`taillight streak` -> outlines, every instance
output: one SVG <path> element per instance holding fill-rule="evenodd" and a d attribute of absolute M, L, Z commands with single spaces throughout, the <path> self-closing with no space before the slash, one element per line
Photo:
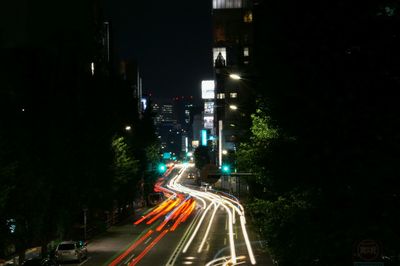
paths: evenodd
<path fill-rule="evenodd" d="M 169 231 L 167 230 L 169 229 L 165 230 L 147 246 L 135 259 L 130 262 L 129 266 L 133 266 L 137 264 L 146 254 L 149 250 L 161 240 L 161 238 L 165 236 L 165 234 Z"/>
<path fill-rule="evenodd" d="M 153 230 L 149 230 L 148 232 L 133 244 L 123 253 L 112 262 L 108 265 L 110 266 L 114 266 L 121 262 L 127 255 L 131 252 L 141 243 L 153 233 Z"/>

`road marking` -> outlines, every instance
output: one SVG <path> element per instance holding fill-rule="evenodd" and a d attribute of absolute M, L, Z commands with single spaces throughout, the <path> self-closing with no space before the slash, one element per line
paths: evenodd
<path fill-rule="evenodd" d="M 132 254 L 129 258 L 125 260 L 124 265 L 128 265 L 131 260 L 132 260 L 135 255 L 136 254 Z"/>
<path fill-rule="evenodd" d="M 86 260 L 82 262 L 78 265 L 80 266 L 87 262 L 90 258 L 91 259 L 90 255 L 87 259 L 84 259 Z"/>
<path fill-rule="evenodd" d="M 143 243 L 147 244 L 152 238 L 153 237 L 150 237 Z"/>
<path fill-rule="evenodd" d="M 167 266 L 173 266 L 177 259 L 179 253 L 180 253 L 184 246 L 184 244 L 189 235 L 193 228 L 197 220 L 199 219 L 201 211 L 198 211 L 195 216 L 193 220 L 190 224 L 188 228 L 185 232 L 183 236 L 177 246 L 173 252 L 166 265 Z"/>
<path fill-rule="evenodd" d="M 167 229 L 166 229 L 153 240 L 134 260 L 130 262 L 129 266 L 133 266 L 137 264 L 160 240 L 167 234 L 169 230 Z"/>
<path fill-rule="evenodd" d="M 148 237 L 153 233 L 153 230 L 150 229 L 146 234 L 136 241 L 126 250 L 119 256 L 111 262 L 108 266 L 114 266 L 118 264 L 131 252 L 140 244 Z"/>
<path fill-rule="evenodd" d="M 135 239 L 119 251 L 115 253 L 115 255 L 108 260 L 107 261 L 104 265 L 108 265 L 112 262 L 119 256 L 123 253 L 133 244 L 145 234 L 148 230 L 149 229 L 153 230 L 160 222 L 158 221 L 157 220 L 154 224 L 149 227 L 145 228 Z"/>

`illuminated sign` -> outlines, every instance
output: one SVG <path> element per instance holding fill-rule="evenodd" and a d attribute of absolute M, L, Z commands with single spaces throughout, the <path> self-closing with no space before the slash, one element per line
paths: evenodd
<path fill-rule="evenodd" d="M 147 109 L 147 99 L 146 98 L 142 98 L 141 100 L 142 108 L 143 111 Z"/>
<path fill-rule="evenodd" d="M 192 146 L 193 148 L 197 148 L 199 145 L 199 141 L 197 140 L 193 140 L 192 142 Z"/>
<path fill-rule="evenodd" d="M 212 129 L 214 125 L 214 117 L 212 116 L 206 116 L 205 114 L 204 119 L 204 128 L 208 129 Z"/>
<path fill-rule="evenodd" d="M 202 83 L 201 88 L 202 86 L 202 99 L 214 99 L 215 95 L 215 85 L 214 80 L 203 80 Z"/>
<path fill-rule="evenodd" d="M 214 102 L 212 101 L 206 101 L 204 104 L 204 114 L 211 115 L 214 113 Z"/>
<path fill-rule="evenodd" d="M 234 9 L 241 8 L 243 7 L 242 2 L 242 0 L 213 0 L 213 9 Z"/>
<path fill-rule="evenodd" d="M 202 131 L 201 129 L 201 145 L 203 146 L 207 146 L 207 130 L 203 129 Z"/>

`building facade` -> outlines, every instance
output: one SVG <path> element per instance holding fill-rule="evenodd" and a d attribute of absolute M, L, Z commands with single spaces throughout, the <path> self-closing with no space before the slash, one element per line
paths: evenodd
<path fill-rule="evenodd" d="M 250 128 L 250 114 L 254 105 L 254 96 L 251 75 L 253 72 L 253 20 L 252 1 L 248 0 L 213 0 L 212 10 L 213 28 L 213 61 L 215 72 L 215 101 L 214 126 L 217 139 L 217 164 L 221 166 L 223 159 L 223 152 L 236 151 L 237 146 Z"/>

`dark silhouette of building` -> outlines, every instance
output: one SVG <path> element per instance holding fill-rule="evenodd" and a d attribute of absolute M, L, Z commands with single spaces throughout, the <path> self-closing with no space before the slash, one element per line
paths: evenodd
<path fill-rule="evenodd" d="M 236 150 L 237 145 L 249 129 L 250 121 L 249 116 L 254 105 L 254 101 L 252 85 L 253 67 L 253 26 L 252 1 L 244 0 L 213 0 L 213 9 L 212 13 L 213 21 L 213 62 L 215 70 L 215 104 L 216 108 L 214 120 L 215 132 L 218 138 L 218 152 L 221 153 L 221 150 Z M 232 74 L 237 75 L 240 79 L 231 79 Z M 219 164 L 221 164 L 221 157 L 218 158 Z"/>

